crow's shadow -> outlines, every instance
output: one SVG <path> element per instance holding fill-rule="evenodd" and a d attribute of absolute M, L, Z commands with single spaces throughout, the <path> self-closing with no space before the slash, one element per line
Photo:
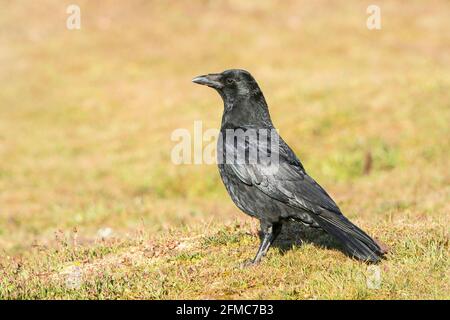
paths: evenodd
<path fill-rule="evenodd" d="M 295 246 L 300 246 L 305 243 L 311 243 L 318 247 L 334 250 L 337 250 L 345 254 L 348 254 L 339 243 L 331 236 L 324 231 L 318 228 L 313 228 L 306 226 L 299 222 L 289 221 L 284 223 L 280 234 L 272 246 L 279 249 L 282 255 L 293 248 Z M 262 234 L 260 233 L 260 239 L 262 238 Z"/>

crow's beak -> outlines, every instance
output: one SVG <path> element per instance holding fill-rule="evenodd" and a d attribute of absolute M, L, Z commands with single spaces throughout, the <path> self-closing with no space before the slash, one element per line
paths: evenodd
<path fill-rule="evenodd" d="M 207 74 L 209 75 L 204 75 L 196 77 L 191 81 L 193 82 L 201 85 L 205 85 L 216 89 L 220 89 L 224 86 L 223 85 L 220 80 L 221 76 L 220 74 Z"/>

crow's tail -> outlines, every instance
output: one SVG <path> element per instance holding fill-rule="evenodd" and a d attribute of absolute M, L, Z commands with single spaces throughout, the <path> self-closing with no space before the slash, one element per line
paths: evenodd
<path fill-rule="evenodd" d="M 352 257 L 372 263 L 376 263 L 380 261 L 382 256 L 387 252 L 380 247 L 381 246 L 363 231 L 351 222 L 344 216 L 342 214 L 329 211 L 324 211 L 318 215 L 314 215 L 314 218 L 319 225 L 323 229 L 340 241 L 340 242 Z"/>

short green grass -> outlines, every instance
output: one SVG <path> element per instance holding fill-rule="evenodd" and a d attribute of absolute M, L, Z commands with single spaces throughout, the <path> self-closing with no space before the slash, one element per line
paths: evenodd
<path fill-rule="evenodd" d="M 82 12 L 82 30 L 70 31 L 65 28 L 65 7 L 73 2 L 50 0 L 35 2 L 0 2 L 0 11 L 0 217 L 0 299 L 227 299 L 449 299 L 450 127 L 450 41 L 449 2 L 438 0 L 425 4 L 419 1 L 378 1 L 382 11 L 382 30 L 370 31 L 365 27 L 367 3 L 356 1 L 285 1 L 211 1 L 183 2 L 149 1 L 107 2 L 79 1 Z M 222 108 L 218 94 L 189 82 L 194 76 L 233 67 L 249 69 L 258 80 L 268 101 L 275 124 L 309 171 L 333 196 L 348 217 L 391 248 L 386 260 L 379 264 L 380 282 L 377 288 L 368 286 L 375 269 L 345 256 L 334 241 L 319 230 L 310 230 L 295 224 L 288 225 L 261 265 L 241 269 L 240 264 L 254 255 L 258 245 L 258 224 L 237 210 L 223 188 L 215 166 L 173 165 L 170 160 L 171 132 L 178 127 L 192 129 L 194 120 L 202 120 L 204 129 L 219 127 Z"/>

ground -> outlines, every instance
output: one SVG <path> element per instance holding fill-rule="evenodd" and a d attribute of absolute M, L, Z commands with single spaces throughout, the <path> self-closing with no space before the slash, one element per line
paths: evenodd
<path fill-rule="evenodd" d="M 198 1 L 190 2 L 147 1 L 45 1 L 0 2 L 0 276 L 0 299 L 117 299 L 209 299 L 213 298 L 312 299 L 449 299 L 450 127 L 450 26 L 448 1 L 380 1 L 382 30 L 367 30 L 365 1 L 272 1 Z M 196 75 L 241 67 L 253 72 L 267 98 L 275 125 L 288 144 L 296 151 L 307 170 L 333 197 L 349 218 L 391 248 L 386 260 L 373 267 L 346 257 L 333 240 L 320 231 L 289 224 L 260 266 L 240 269 L 240 263 L 254 255 L 258 245 L 258 223 L 242 214 L 229 199 L 214 165 L 173 165 L 170 156 L 174 143 L 170 138 L 174 128 L 193 129 L 194 120 L 202 120 L 204 129 L 219 127 L 222 105 L 217 93 L 189 82 Z M 81 7 L 81 30 L 66 29 L 66 7 L 75 2 Z"/>

